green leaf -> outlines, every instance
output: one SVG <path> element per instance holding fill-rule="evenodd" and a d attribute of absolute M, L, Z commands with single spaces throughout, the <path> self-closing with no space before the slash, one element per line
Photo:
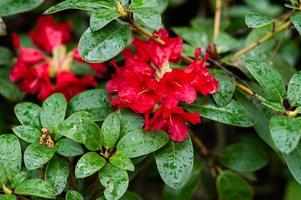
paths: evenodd
<path fill-rule="evenodd" d="M 126 193 L 119 199 L 122 200 L 143 200 L 139 195 L 135 193 L 130 191 L 126 191 Z M 95 200 L 105 200 L 107 199 L 103 196 L 100 197 Z"/>
<path fill-rule="evenodd" d="M 114 146 L 118 140 L 120 135 L 120 122 L 119 117 L 117 113 L 114 112 L 107 116 L 103 123 L 101 128 L 101 132 L 103 137 L 103 146 L 107 149 L 114 147 Z"/>
<path fill-rule="evenodd" d="M 98 154 L 94 152 L 88 152 L 81 157 L 76 165 L 75 170 L 75 174 L 76 178 L 84 178 L 89 176 L 92 175 L 98 171 L 106 164 L 106 160 Z"/>
<path fill-rule="evenodd" d="M 12 176 L 19 172 L 21 168 L 22 158 L 21 148 L 20 143 L 17 137 L 11 134 L 3 134 L 1 135 L 0 136 L 0 164 L 5 172 L 8 176 Z"/>
<path fill-rule="evenodd" d="M 162 22 L 161 15 L 158 11 L 148 8 L 133 8 L 135 9 L 131 9 L 131 10 L 134 14 L 135 21 L 141 22 L 143 25 L 155 30 L 156 30 L 162 27 Z"/>
<path fill-rule="evenodd" d="M 28 102 L 23 102 L 18 104 L 17 104 L 14 109 L 16 115 L 21 124 L 26 126 L 30 126 L 38 128 L 42 127 L 41 126 L 40 119 L 40 115 L 41 109 L 38 105 Z"/>
<path fill-rule="evenodd" d="M 120 120 L 121 126 L 121 136 L 123 136 L 128 133 L 132 131 L 133 130 L 137 129 L 141 129 L 143 126 L 144 122 L 144 118 L 136 114 L 129 110 L 123 109 L 119 109 L 117 112 L 118 115 Z"/>
<path fill-rule="evenodd" d="M 76 156 L 81 155 L 83 154 L 83 150 L 80 144 L 79 144 L 68 138 L 64 138 L 60 140 L 55 144 L 55 148 L 58 154 L 59 154 L 66 157 L 72 157 Z"/>
<path fill-rule="evenodd" d="M 7 34 L 6 27 L 6 25 L 1 17 L 0 18 L 0 36 L 3 36 Z M 5 61 L 0 61 L 0 66 L 2 62 L 3 63 L 4 62 L 5 64 Z M 1 54 L 1 49 L 3 48 L 0 48 L 0 52 Z"/>
<path fill-rule="evenodd" d="M 84 200 L 84 199 L 81 194 L 76 191 L 72 190 L 69 190 L 66 194 L 65 200 Z"/>
<path fill-rule="evenodd" d="M 296 73 L 292 76 L 292 77 L 289 83 L 287 93 L 287 98 L 289 102 L 292 106 L 301 106 L 301 71 Z"/>
<path fill-rule="evenodd" d="M 141 129 L 137 129 L 130 132 L 120 139 L 120 140 L 117 145 L 117 150 L 125 156 L 129 158 L 132 158 L 137 157 L 151 153 L 161 148 L 169 141 L 169 137 L 166 133 L 162 131 L 154 132 L 145 132 Z"/>
<path fill-rule="evenodd" d="M 252 172 L 257 170 L 265 166 L 268 162 L 268 157 L 265 151 L 262 150 L 251 144 L 241 143 L 237 143 L 239 144 L 234 144 L 226 147 L 220 155 L 219 157 L 219 161 L 225 166 L 231 169 L 241 172 Z"/>
<path fill-rule="evenodd" d="M 171 29 L 176 33 L 176 34 L 181 36 L 183 39 L 185 41 L 194 47 L 192 51 L 193 54 L 192 54 L 194 57 L 194 52 L 195 48 L 200 47 L 204 47 L 208 46 L 209 42 L 209 39 L 207 34 L 205 30 L 201 30 L 196 28 L 186 27 L 175 27 Z"/>
<path fill-rule="evenodd" d="M 193 147 L 190 138 L 180 143 L 176 143 L 171 141 L 162 149 L 155 153 L 155 158 L 158 170 L 163 181 L 170 187 L 177 190 L 181 188 L 188 180 L 191 174 L 193 166 L 194 155 L 193 154 Z"/>
<path fill-rule="evenodd" d="M 7 16 L 19 13 L 28 11 L 33 9 L 39 6 L 43 1 L 44 0 L 17 0 L 19 1 L 11 0 L 1 0 L 0 5 L 0 16 Z"/>
<path fill-rule="evenodd" d="M 86 137 L 85 141 L 84 143 L 87 148 L 91 151 L 95 151 L 101 148 L 102 144 L 102 141 L 101 130 L 97 124 L 92 121 L 88 121 L 88 120 L 84 122 L 83 127 Z"/>
<path fill-rule="evenodd" d="M 19 195 L 27 195 L 45 198 L 54 199 L 55 197 L 55 195 L 53 187 L 46 182 L 40 179 L 37 179 L 33 178 L 35 179 L 30 179 L 26 180 L 16 187 L 15 191 L 14 192 Z"/>
<path fill-rule="evenodd" d="M 246 62 L 246 67 L 251 74 L 256 79 L 263 89 L 264 93 L 267 95 L 268 99 L 269 100 L 277 102 L 282 102 L 283 98 L 285 95 L 285 90 L 283 81 L 281 75 L 270 65 L 266 63 L 252 60 L 253 61 L 250 60 Z"/>
<path fill-rule="evenodd" d="M 292 180 L 287 183 L 285 191 L 284 200 L 299 200 L 301 197 L 301 188 L 300 184 L 299 184 L 295 181 Z"/>
<path fill-rule="evenodd" d="M 291 153 L 287 154 L 283 154 L 283 157 L 289 169 L 296 181 L 300 184 L 301 184 L 301 144 L 298 144 L 297 146 Z"/>
<path fill-rule="evenodd" d="M 96 11 L 91 15 L 90 22 L 90 27 L 92 30 L 93 31 L 97 31 L 101 29 L 114 20 L 118 18 L 120 14 L 119 13 L 116 9 L 100 9 Z"/>
<path fill-rule="evenodd" d="M 111 59 L 119 54 L 126 46 L 131 37 L 131 31 L 127 25 L 123 25 L 116 21 L 113 21 L 106 26 L 102 29 L 98 31 L 93 32 L 89 27 L 82 36 L 79 42 L 79 51 L 85 60 L 91 62 L 103 62 Z"/>
<path fill-rule="evenodd" d="M 87 131 L 85 128 L 85 124 L 86 122 L 91 120 L 91 117 L 89 113 L 82 111 L 74 113 L 70 116 L 60 124 L 59 125 L 57 129 L 57 133 L 73 140 L 76 142 L 81 143 L 85 143 L 87 136 Z"/>
<path fill-rule="evenodd" d="M 301 135 L 301 120 L 298 118 L 292 118 L 284 116 L 273 116 L 270 122 L 270 128 L 271 136 L 273 140 L 275 145 L 281 152 L 286 153 L 286 154 L 291 152 L 295 149 L 299 142 Z"/>
<path fill-rule="evenodd" d="M 41 122 L 43 128 L 48 128 L 50 132 L 55 133 L 55 130 L 58 125 L 59 124 L 64 120 L 66 112 L 67 106 L 67 102 L 65 98 L 62 94 L 58 93 L 52 95 L 46 99 L 43 103 L 40 116 Z"/>
<path fill-rule="evenodd" d="M 220 32 L 217 38 L 216 38 L 214 42 L 215 42 L 217 50 L 220 53 L 224 53 L 232 50 L 236 48 L 239 44 L 238 42 L 235 38 L 228 34 L 224 32 Z"/>
<path fill-rule="evenodd" d="M 275 102 L 269 101 L 265 101 L 261 102 L 262 104 L 274 110 L 275 111 L 281 112 L 284 113 L 285 111 L 285 109 L 282 103 Z"/>
<path fill-rule="evenodd" d="M 293 24 L 301 36 L 301 13 L 297 12 L 297 13 L 292 14 L 290 17 Z"/>
<path fill-rule="evenodd" d="M 226 200 L 252 200 L 253 198 L 253 193 L 252 189 L 247 182 L 243 180 L 240 176 L 232 172 L 228 171 L 222 171 L 224 172 L 220 173 L 217 179 L 217 189 L 221 199 Z"/>
<path fill-rule="evenodd" d="M 11 194 L 12 195 L 5 194 L 4 195 L 0 195 L 0 200 L 17 200 L 17 197 L 15 195 Z"/>
<path fill-rule="evenodd" d="M 82 10 L 93 11 L 98 10 L 104 8 L 114 8 L 114 3 L 108 0 L 66 0 L 62 2 L 55 5 L 51 7 L 47 10 L 46 9 L 45 14 L 51 14 L 57 12 L 58 12 L 69 9 L 78 9 Z"/>
<path fill-rule="evenodd" d="M 14 188 L 18 186 L 20 184 L 25 180 L 26 180 L 28 176 L 28 172 L 26 171 L 21 171 L 19 172 L 13 176 L 12 183 L 12 187 Z"/>
<path fill-rule="evenodd" d="M 120 154 L 117 150 L 117 152 L 109 158 L 110 163 L 114 166 L 119 168 L 122 169 L 130 171 L 134 171 L 134 167 L 135 168 L 131 160 L 125 156 L 121 153 Z"/>
<path fill-rule="evenodd" d="M 115 167 L 110 164 L 107 164 L 99 173 L 99 179 L 101 183 L 105 188 L 104 193 L 106 199 L 109 200 L 119 199 L 123 196 L 126 191 L 128 187 L 129 182 L 129 178 L 127 173 L 125 170 Z"/>
<path fill-rule="evenodd" d="M 153 9 L 158 6 L 158 4 L 157 0 L 132 0 L 129 8 L 131 9 L 142 8 L 153 8 Z"/>
<path fill-rule="evenodd" d="M 78 111 L 86 111 L 91 113 L 92 114 L 95 121 L 103 121 L 107 115 L 111 113 L 112 112 L 111 105 L 108 99 L 108 95 L 106 91 L 103 89 L 91 89 L 93 90 L 88 90 L 77 95 L 70 100 L 68 110 L 70 114 L 71 114 Z"/>
<path fill-rule="evenodd" d="M 249 13 L 251 14 L 247 14 L 245 18 L 245 22 L 249 28 L 259 28 L 270 24 L 274 22 L 275 22 L 275 20 L 269 17 L 263 15 L 259 13 Z"/>
<path fill-rule="evenodd" d="M 12 130 L 14 133 L 16 135 L 23 140 L 29 143 L 37 143 L 39 140 L 42 134 L 40 130 L 29 126 L 25 126 L 23 124 L 22 126 L 18 126 L 13 128 Z"/>
<path fill-rule="evenodd" d="M 213 102 L 209 101 L 210 102 L 202 102 L 201 100 L 194 103 L 193 104 L 185 105 L 185 109 L 186 109 L 190 112 L 198 112 L 200 113 L 202 117 L 206 118 L 223 123 L 236 126 L 243 127 L 250 127 L 254 125 L 254 121 L 244 107 L 235 100 L 233 99 L 224 107 L 220 107 L 216 106 Z"/>
<path fill-rule="evenodd" d="M 216 69 L 214 69 L 209 72 L 215 77 L 219 84 L 219 88 L 217 93 L 213 94 L 213 97 L 218 106 L 226 106 L 231 100 L 234 94 L 236 87 L 236 83 L 235 79 L 229 76 L 222 70 Z"/>
<path fill-rule="evenodd" d="M 55 150 L 54 148 L 50 148 L 44 145 L 36 144 L 31 144 L 25 149 L 24 156 L 24 161 L 25 165 L 28 170 L 32 170 L 37 169 L 41 167 L 49 161 L 53 156 L 55 152 Z"/>
<path fill-rule="evenodd" d="M 0 47 L 0 65 L 10 64 L 13 58 L 13 56 L 11 52 L 8 48 L 4 47 Z M 0 19 L 0 27 L 1 25 L 1 17 Z M 3 20 L 2 23 L 4 23 Z M 15 93 L 14 95 L 16 95 Z"/>
<path fill-rule="evenodd" d="M 47 182 L 54 187 L 54 191 L 56 195 L 61 194 L 63 191 L 66 185 L 69 172 L 69 169 L 68 162 L 64 159 L 60 157 L 56 156 L 54 156 L 47 165 L 45 177 L 45 181 Z"/>
<path fill-rule="evenodd" d="M 18 101 L 22 101 L 25 95 L 23 92 L 21 92 L 17 86 L 9 81 L 8 80 L 0 79 L 0 94 L 6 98 L 7 99 L 11 101 L 18 102 Z"/>

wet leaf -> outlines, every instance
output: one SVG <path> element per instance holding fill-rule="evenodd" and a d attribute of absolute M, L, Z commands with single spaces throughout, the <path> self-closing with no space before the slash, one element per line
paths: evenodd
<path fill-rule="evenodd" d="M 19 172 L 13 176 L 12 183 L 12 187 L 14 188 L 18 186 L 20 184 L 25 180 L 26 180 L 28 176 L 28 172 L 26 171 L 21 171 Z"/>
<path fill-rule="evenodd" d="M 59 154 L 66 157 L 72 157 L 77 156 L 83 154 L 83 150 L 80 144 L 79 144 L 68 138 L 64 138 L 60 140 L 55 144 L 55 148 L 58 154 Z"/>
<path fill-rule="evenodd" d="M 27 195 L 45 198 L 54 199 L 55 197 L 55 193 L 53 187 L 48 183 L 40 179 L 35 179 L 29 179 L 23 182 L 18 186 L 17 187 L 14 192 L 19 195 Z"/>
<path fill-rule="evenodd" d="M 135 168 L 131 160 L 122 154 L 122 153 L 117 152 L 109 158 L 110 163 L 114 166 L 119 168 L 122 169 L 130 171 L 134 171 L 134 167 Z"/>
<path fill-rule="evenodd" d="M 169 137 L 166 133 L 162 131 L 152 132 L 144 132 L 143 130 L 137 129 L 128 133 L 123 137 L 120 140 L 117 145 L 117 150 L 125 156 L 129 158 L 132 158 L 137 157 L 151 153 L 161 148 L 169 141 Z"/>
<path fill-rule="evenodd" d="M 263 15 L 259 13 L 251 13 L 247 15 L 246 14 L 245 21 L 246 23 L 249 28 L 259 28 L 270 24 L 274 22 L 275 22 L 275 20 L 269 17 Z"/>
<path fill-rule="evenodd" d="M 247 144 L 240 143 L 227 146 L 222 152 L 219 157 L 219 161 L 225 166 L 231 169 L 242 172 L 252 172 L 257 170 L 265 166 L 268 162 L 268 157 L 266 153 L 266 152 L 251 144 Z"/>
<path fill-rule="evenodd" d="M 103 139 L 103 146 L 107 149 L 114 147 L 114 146 L 118 140 L 120 135 L 120 122 L 119 117 L 117 113 L 114 112 L 107 116 L 102 125 L 101 130 L 102 135 Z"/>
<path fill-rule="evenodd" d="M 91 15 L 90 22 L 90 27 L 93 31 L 97 31 L 101 29 L 114 20 L 118 18 L 120 14 L 119 13 L 116 9 L 100 9 L 96 11 Z"/>
<path fill-rule="evenodd" d="M 127 173 L 125 170 L 115 167 L 110 164 L 107 164 L 99 173 L 99 179 L 101 183 L 105 188 L 104 194 L 106 199 L 108 200 L 112 200 L 121 198 L 127 190 L 129 182 L 129 178 Z"/>
<path fill-rule="evenodd" d="M 301 36 L 301 13 L 297 13 L 299 12 L 292 14 L 290 17 L 293 24 Z"/>
<path fill-rule="evenodd" d="M 301 72 L 296 72 L 292 77 L 289 83 L 287 93 L 287 98 L 289 102 L 292 106 L 300 106 L 301 104 Z"/>
<path fill-rule="evenodd" d="M 140 116 L 136 114 L 129 110 L 124 109 L 120 109 L 116 112 L 118 115 L 120 120 L 121 126 L 121 136 L 123 136 L 128 133 L 132 131 L 133 130 L 137 129 L 141 129 L 143 127 L 144 121 L 143 117 Z"/>
<path fill-rule="evenodd" d="M 26 126 L 30 126 L 38 128 L 41 128 L 40 117 L 41 108 L 37 105 L 29 102 L 23 102 L 18 104 L 17 104 L 14 109 L 16 115 L 21 124 Z"/>
<path fill-rule="evenodd" d="M 31 144 L 25 149 L 24 156 L 24 161 L 25 165 L 28 170 L 32 170 L 37 169 L 41 167 L 49 161 L 53 156 L 55 152 L 55 150 L 54 148 L 50 148 L 44 145 L 36 144 Z"/>
<path fill-rule="evenodd" d="M 176 142 L 171 141 L 163 148 L 157 152 L 155 154 L 156 163 L 161 177 L 166 184 L 170 187 L 174 189 L 180 189 L 188 180 L 191 174 L 193 166 L 194 159 L 192 142 L 189 138 L 183 142 L 179 143 L 174 143 Z"/>
<path fill-rule="evenodd" d="M 252 200 L 253 198 L 253 193 L 252 189 L 247 182 L 243 180 L 240 176 L 232 172 L 228 171 L 222 171 L 224 172 L 220 173 L 217 179 L 217 189 L 220 196 L 223 200 Z"/>
<path fill-rule="evenodd" d="M 40 5 L 43 1 L 44 0 L 17 0 L 19 1 L 11 0 L 1 0 L 0 5 L 0 16 L 7 16 L 11 15 L 28 11 L 33 9 Z"/>
<path fill-rule="evenodd" d="M 68 176 L 69 172 L 69 168 L 68 164 L 66 160 L 60 157 L 56 156 L 54 156 L 47 165 L 45 177 L 45 181 L 47 182 L 54 187 L 55 196 L 56 195 L 61 194 L 65 188 L 66 186 Z"/>
<path fill-rule="evenodd" d="M 15 195 L 11 194 L 12 195 L 5 194 L 4 195 L 0 195 L 0 200 L 17 200 L 17 197 Z"/>
<path fill-rule="evenodd" d="M 50 96 L 44 101 L 42 107 L 40 117 L 43 128 L 48 128 L 51 133 L 55 133 L 55 130 L 58 125 L 59 124 L 64 120 L 66 112 L 67 106 L 67 102 L 65 98 L 62 94 L 58 93 Z"/>
<path fill-rule="evenodd" d="M 76 165 L 75 170 L 75 174 L 76 178 L 84 178 L 89 176 L 95 173 L 101 169 L 106 163 L 106 160 L 98 154 L 94 152 L 88 152 L 81 157 Z"/>
<path fill-rule="evenodd" d="M 85 60 L 91 62 L 103 62 L 109 60 L 114 57 L 118 55 L 126 46 L 131 37 L 131 31 L 127 25 L 123 25 L 116 21 L 113 21 L 106 26 L 102 29 L 98 31 L 93 32 L 89 27 L 82 36 L 79 42 L 79 51 Z"/>
<path fill-rule="evenodd" d="M 76 191 L 72 190 L 69 190 L 66 194 L 65 200 L 84 200 L 84 199 L 81 194 Z"/>
<path fill-rule="evenodd" d="M 38 143 L 42 133 L 41 134 L 41 130 L 28 126 L 21 125 L 23 126 L 17 126 L 12 129 L 15 135 L 16 135 L 23 140 L 29 143 Z"/>
<path fill-rule="evenodd" d="M 300 140 L 301 134 L 301 119 L 297 118 L 292 118 L 285 116 L 273 116 L 270 122 L 270 128 L 271 136 L 273 140 L 275 145 L 281 152 L 285 153 L 289 153 L 293 151 L 297 146 Z"/>

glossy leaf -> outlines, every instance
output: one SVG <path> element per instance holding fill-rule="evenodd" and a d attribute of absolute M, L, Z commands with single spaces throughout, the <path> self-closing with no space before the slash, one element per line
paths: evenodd
<path fill-rule="evenodd" d="M 223 107 L 219 107 L 217 106 L 212 102 L 206 102 L 198 101 L 192 104 L 186 105 L 185 106 L 186 109 L 191 112 L 198 112 L 200 113 L 202 117 L 206 118 L 223 123 L 236 126 L 243 127 L 250 127 L 254 125 L 254 121 L 253 120 L 249 114 L 242 105 L 237 102 L 236 100 L 232 99 L 227 105 Z"/>
<path fill-rule="evenodd" d="M 118 18 L 120 14 L 119 13 L 116 9 L 100 9 L 96 11 L 91 15 L 90 22 L 90 27 L 93 31 L 97 31 L 101 29 L 114 20 Z"/>
<path fill-rule="evenodd" d="M 15 135 L 16 135 L 23 140 L 29 143 L 35 143 L 39 142 L 39 138 L 41 137 L 41 130 L 28 126 L 21 125 L 23 126 L 19 126 L 15 127 L 12 129 Z"/>
<path fill-rule="evenodd" d="M 299 12 L 292 14 L 290 17 L 293 24 L 301 36 L 301 13 L 297 13 Z"/>
<path fill-rule="evenodd" d="M 7 16 L 11 15 L 28 11 L 33 9 L 40 5 L 43 1 L 44 0 L 17 0 L 19 1 L 11 0 L 1 0 L 0 5 L 0 16 Z"/>
<path fill-rule="evenodd" d="M 231 169 L 242 172 L 252 172 L 257 170 L 265 166 L 268 162 L 268 157 L 266 153 L 266 152 L 251 144 L 237 143 L 239 144 L 234 144 L 226 147 L 220 155 L 219 157 L 219 161 L 225 166 Z"/>
<path fill-rule="evenodd" d="M 122 153 L 117 152 L 109 158 L 110 163 L 114 166 L 119 168 L 122 169 L 130 171 L 134 171 L 134 167 L 135 168 L 131 160 L 122 154 Z"/>
<path fill-rule="evenodd" d="M 147 7 L 148 8 L 136 8 L 131 10 L 134 14 L 136 21 L 140 21 L 143 25 L 155 30 L 156 30 L 162 27 L 162 22 L 161 15 L 158 11 L 151 9 Z"/>
<path fill-rule="evenodd" d="M 79 51 L 82 56 L 86 60 L 90 62 L 103 62 L 109 60 L 114 57 L 118 55 L 126 46 L 131 37 L 131 32 L 128 26 L 120 24 L 119 22 L 113 21 L 102 29 L 98 31 L 93 32 L 89 27 L 82 36 L 79 42 Z"/>
<path fill-rule="evenodd" d="M 301 104 L 301 72 L 298 72 L 293 75 L 289 83 L 287 93 L 287 98 L 289 102 L 292 106 L 300 106 Z"/>
<path fill-rule="evenodd" d="M 65 200 L 84 200 L 84 199 L 81 194 L 76 191 L 72 190 L 69 190 L 66 194 Z"/>
<path fill-rule="evenodd" d="M 43 128 L 48 128 L 50 132 L 54 133 L 55 130 L 58 125 L 59 124 L 64 120 L 66 112 L 67 106 L 67 102 L 65 98 L 62 94 L 58 93 L 52 95 L 46 99 L 43 103 L 40 116 L 41 122 Z"/>
<path fill-rule="evenodd" d="M 183 142 L 179 143 L 174 143 L 176 142 L 171 141 L 162 149 L 155 153 L 155 158 L 158 170 L 163 181 L 170 187 L 174 189 L 180 189 L 186 183 L 190 176 L 192 171 L 194 159 L 192 142 L 189 138 Z"/>
<path fill-rule="evenodd" d="M 301 183 L 301 144 L 298 144 L 298 145 L 291 153 L 287 154 L 283 154 L 283 157 L 291 173 L 295 179 L 300 185 Z"/>
<path fill-rule="evenodd" d="M 95 121 L 103 121 L 107 115 L 111 113 L 112 112 L 111 105 L 108 99 L 108 95 L 106 91 L 103 89 L 91 89 L 93 90 L 88 90 L 77 95 L 70 100 L 69 104 L 69 108 L 68 110 L 70 114 L 71 114 L 78 111 L 86 111 L 91 113 L 92 114 Z"/>
<path fill-rule="evenodd" d="M 251 188 L 247 182 L 243 180 L 240 176 L 232 172 L 228 171 L 222 171 L 224 172 L 220 173 L 217 179 L 217 189 L 221 199 L 226 200 L 252 200 L 253 198 L 253 192 Z"/>
<path fill-rule="evenodd" d="M 0 65 L 3 65 L 11 63 L 11 61 L 13 58 L 13 56 L 11 52 L 8 48 L 4 47 L 0 47 Z M 1 23 L 4 23 L 3 21 L 1 22 L 1 16 L 0 18 L 0 26 L 1 28 Z M 16 95 L 15 93 L 14 95 Z"/>
<path fill-rule="evenodd" d="M 143 130 L 137 129 L 128 133 L 123 137 L 120 140 L 117 145 L 117 150 L 125 156 L 129 158 L 132 158 L 137 157 L 151 153 L 163 147 L 169 140 L 169 139 L 168 135 L 164 132 L 160 131 L 152 133 L 153 132 L 144 132 Z"/>
<path fill-rule="evenodd" d="M 213 94 L 213 97 L 218 106 L 226 106 L 231 100 L 234 94 L 236 87 L 236 83 L 235 79 L 227 75 L 224 71 L 218 69 L 214 69 L 210 71 L 213 76 L 215 77 L 219 84 L 219 87 L 218 92 Z"/>
<path fill-rule="evenodd" d="M 45 198 L 54 199 L 55 197 L 55 193 L 53 187 L 48 183 L 40 179 L 39 179 L 33 178 L 35 179 L 29 179 L 23 182 L 19 185 L 16 188 L 14 192 L 19 195 L 27 195 Z"/>
<path fill-rule="evenodd" d="M 247 61 L 246 63 L 246 67 L 251 74 L 256 79 L 263 89 L 264 92 L 267 96 L 268 100 L 274 101 L 276 102 L 280 102 L 282 101 L 285 94 L 284 82 L 283 81 L 281 76 L 272 66 L 268 64 L 263 62 L 253 61 Z"/>
<path fill-rule="evenodd" d="M 50 148 L 44 145 L 36 144 L 31 144 L 25 149 L 24 156 L 24 161 L 25 165 L 28 170 L 32 170 L 37 169 L 41 167 L 49 161 L 53 156 L 55 152 L 55 150 L 54 148 Z"/>
<path fill-rule="evenodd" d="M 270 122 L 270 128 L 271 136 L 273 140 L 275 145 L 281 152 L 285 153 L 289 153 L 293 151 L 299 143 L 301 135 L 301 119 L 297 118 L 292 118 L 284 116 L 273 116 Z"/>
<path fill-rule="evenodd" d="M 45 176 L 46 183 L 47 182 L 54 187 L 54 191 L 56 195 L 62 193 L 66 185 L 69 172 L 69 169 L 68 162 L 64 159 L 60 157 L 56 156 L 54 156 L 50 161 L 47 166 Z"/>
<path fill-rule="evenodd" d="M 120 135 L 120 122 L 119 117 L 117 113 L 114 112 L 107 116 L 103 123 L 101 128 L 101 132 L 103 137 L 103 146 L 107 149 L 114 147 L 114 146 L 118 140 Z"/>
<path fill-rule="evenodd" d="M 9 81 L 8 80 L 0 79 L 0 95 L 4 96 L 7 99 L 11 101 L 16 102 L 22 101 L 25 95 L 24 93 L 20 91 L 20 90 L 16 85 Z"/>
<path fill-rule="evenodd" d="M 99 179 L 101 184 L 105 187 L 104 194 L 106 199 L 108 200 L 112 200 L 121 198 L 125 193 L 128 187 L 129 182 L 129 178 L 127 173 L 125 170 L 115 167 L 110 164 L 107 164 L 99 173 Z"/>
<path fill-rule="evenodd" d="M 118 115 L 120 120 L 121 126 L 121 136 L 123 136 L 128 133 L 132 131 L 133 130 L 137 129 L 141 129 L 143 126 L 144 122 L 144 118 L 136 114 L 129 110 L 124 109 L 120 109 L 116 112 Z"/>
<path fill-rule="evenodd" d="M 88 152 L 81 157 L 76 165 L 75 170 L 75 176 L 78 178 L 84 178 L 89 176 L 95 173 L 101 169 L 106 163 L 106 160 L 98 154 L 94 152 Z"/>
<path fill-rule="evenodd" d="M 38 128 L 41 128 L 40 117 L 41 108 L 37 105 L 29 102 L 23 102 L 18 104 L 17 104 L 14 109 L 16 115 L 21 124 L 26 126 L 30 126 Z"/>
<path fill-rule="evenodd" d="M 51 14 L 57 12 L 58 12 L 69 9 L 78 9 L 82 10 L 93 11 L 104 8 L 114 8 L 114 4 L 111 1 L 107 0 L 66 0 L 64 1 L 59 3 L 53 6 L 47 10 L 46 9 L 45 14 Z"/>
<path fill-rule="evenodd" d="M 0 135 L 0 165 L 8 176 L 12 176 L 19 172 L 21 168 L 22 158 L 21 148 L 20 143 L 17 137 L 11 134 L 2 134 L 4 135 Z"/>
<path fill-rule="evenodd" d="M 72 157 L 77 156 L 83 154 L 83 150 L 80 144 L 79 144 L 68 138 L 64 138 L 60 140 L 55 144 L 55 148 L 58 154 L 63 155 L 61 156 Z"/>
<path fill-rule="evenodd" d="M 17 197 L 15 195 L 11 194 L 12 195 L 7 194 L 1 195 L 0 193 L 0 200 L 17 200 Z"/>
<path fill-rule="evenodd" d="M 12 187 L 14 188 L 18 186 L 20 184 L 25 180 L 26 180 L 28 176 L 28 172 L 27 171 L 23 171 L 23 170 L 19 172 L 13 176 L 12 183 Z"/>
<path fill-rule="evenodd" d="M 85 132 L 86 136 L 85 142 L 84 143 L 87 148 L 92 151 L 95 151 L 101 148 L 102 144 L 102 139 L 101 130 L 97 124 L 92 121 L 91 121 L 88 120 L 83 123 L 83 131 Z"/>
<path fill-rule="evenodd" d="M 275 20 L 271 18 L 258 13 L 252 13 L 247 15 L 246 14 L 245 21 L 246 23 L 249 28 L 259 28 L 270 24 L 274 22 Z"/>

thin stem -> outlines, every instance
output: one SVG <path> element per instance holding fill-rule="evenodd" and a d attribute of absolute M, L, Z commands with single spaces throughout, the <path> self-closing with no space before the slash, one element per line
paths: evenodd
<path fill-rule="evenodd" d="M 214 31 L 213 36 L 214 42 L 218 36 L 220 29 L 221 12 L 222 6 L 222 0 L 216 0 L 215 16 L 214 21 Z"/>
<path fill-rule="evenodd" d="M 252 50 L 261 44 L 269 40 L 273 37 L 278 33 L 284 31 L 290 27 L 291 23 L 291 21 L 288 21 L 284 23 L 277 27 L 276 27 L 274 31 L 268 33 L 256 42 L 255 42 L 244 48 L 240 50 L 233 55 L 234 57 L 238 58 Z"/>
<path fill-rule="evenodd" d="M 207 157 L 209 153 L 208 149 L 207 148 L 204 144 L 199 137 L 197 137 L 191 130 L 190 132 L 190 136 L 194 143 L 198 148 L 199 149 L 202 156 Z"/>

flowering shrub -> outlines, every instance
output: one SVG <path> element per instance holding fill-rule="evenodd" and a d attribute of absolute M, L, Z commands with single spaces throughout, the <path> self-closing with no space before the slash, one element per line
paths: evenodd
<path fill-rule="evenodd" d="M 301 167 L 300 142 L 301 134 L 300 107 L 301 75 L 297 67 L 300 60 L 298 44 L 301 31 L 301 1 L 289 0 L 284 6 L 281 2 L 272 3 L 267 0 L 221 1 L 157 0 L 64 0 L 59 2 L 38 0 L 2 0 L 0 4 L 0 65 L 0 92 L 1 96 L 0 113 L 0 200 L 31 199 L 65 199 L 69 200 L 94 199 L 122 200 L 157 199 L 205 199 L 240 200 L 263 199 L 300 199 Z M 201 16 L 192 19 L 190 25 L 173 27 L 173 24 L 184 24 L 197 9 Z M 181 12 L 181 20 L 177 19 L 177 6 Z M 87 15 L 90 19 L 87 25 Z"/>

